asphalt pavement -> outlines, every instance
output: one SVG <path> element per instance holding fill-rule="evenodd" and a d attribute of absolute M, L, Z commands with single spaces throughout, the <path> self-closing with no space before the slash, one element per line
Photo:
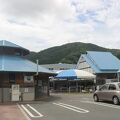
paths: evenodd
<path fill-rule="evenodd" d="M 52 94 L 50 98 L 46 99 L 46 100 L 28 103 L 22 104 L 24 103 L 19 104 L 19 107 L 22 111 L 28 117 L 25 119 L 32 120 L 120 120 L 120 105 L 113 105 L 112 103 L 104 102 L 94 102 L 92 96 L 92 94 Z"/>

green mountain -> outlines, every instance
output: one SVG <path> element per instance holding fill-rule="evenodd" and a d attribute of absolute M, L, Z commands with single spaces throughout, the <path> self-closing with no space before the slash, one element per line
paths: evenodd
<path fill-rule="evenodd" d="M 60 46 L 58 46 L 46 49 L 41 51 L 37 53 L 35 52 L 31 52 L 28 56 L 27 54 L 26 58 L 34 62 L 36 62 L 37 58 L 39 60 L 39 64 L 46 64 L 61 63 L 77 63 L 78 60 L 81 54 L 85 53 L 87 51 L 107 51 L 111 52 L 116 56 L 119 58 L 120 58 L 120 50 L 118 49 L 112 49 L 104 48 L 90 43 L 86 43 L 76 42 L 75 43 L 71 43 Z"/>

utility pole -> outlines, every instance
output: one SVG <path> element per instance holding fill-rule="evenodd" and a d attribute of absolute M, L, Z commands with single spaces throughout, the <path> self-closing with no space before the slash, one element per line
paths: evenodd
<path fill-rule="evenodd" d="M 39 69 L 38 71 L 39 67 L 38 69 L 39 64 L 39 60 L 37 58 L 36 63 L 36 68 L 35 81 L 35 85 L 34 83 L 35 87 L 35 99 L 39 98 L 38 97 L 38 81 Z"/>

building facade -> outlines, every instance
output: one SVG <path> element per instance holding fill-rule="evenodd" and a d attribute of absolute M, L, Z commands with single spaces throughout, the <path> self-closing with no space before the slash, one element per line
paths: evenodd
<path fill-rule="evenodd" d="M 57 64 L 49 64 L 41 65 L 41 66 L 53 71 L 57 72 L 58 71 L 70 69 L 75 69 L 76 68 L 76 64 L 69 64 L 63 63 L 59 63 Z"/>
<path fill-rule="evenodd" d="M 29 50 L 10 42 L 5 40 L 1 40 L 3 41 L 0 41 L 0 102 L 17 101 L 28 101 L 37 100 L 41 98 L 42 96 L 46 96 L 49 95 L 49 76 L 51 76 L 55 74 L 49 70 L 42 67 L 24 58 L 25 55 L 29 54 Z"/>
<path fill-rule="evenodd" d="M 82 54 L 80 57 L 76 67 L 77 69 L 84 70 L 88 72 L 92 73 L 96 75 L 96 84 L 99 85 L 103 84 L 112 80 L 113 81 L 117 81 L 117 71 L 119 70 L 120 66 L 120 60 L 109 52 L 99 52 L 93 51 L 89 51 L 85 54 Z"/>

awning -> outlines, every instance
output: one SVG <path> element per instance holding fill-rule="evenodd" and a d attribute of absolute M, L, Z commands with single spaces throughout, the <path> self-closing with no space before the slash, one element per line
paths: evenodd
<path fill-rule="evenodd" d="M 67 79 L 94 79 L 96 76 L 91 73 L 81 70 L 74 69 L 70 69 L 68 70 L 64 70 L 58 73 L 58 75 L 54 78 Z"/>

